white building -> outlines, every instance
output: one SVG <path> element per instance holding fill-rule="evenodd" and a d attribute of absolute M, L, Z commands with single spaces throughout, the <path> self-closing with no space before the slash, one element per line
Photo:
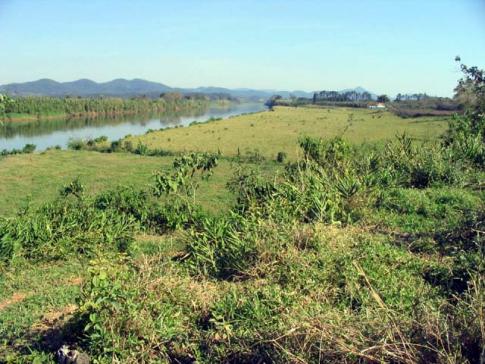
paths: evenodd
<path fill-rule="evenodd" d="M 386 107 L 384 103 L 378 102 L 380 103 L 373 104 L 368 106 L 369 109 L 386 109 Z"/>

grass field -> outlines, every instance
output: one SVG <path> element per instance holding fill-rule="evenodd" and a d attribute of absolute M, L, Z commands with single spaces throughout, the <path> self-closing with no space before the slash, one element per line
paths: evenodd
<path fill-rule="evenodd" d="M 173 161 L 173 157 L 152 157 L 140 156 L 128 153 L 114 153 L 110 154 L 84 151 L 70 151 L 53 150 L 38 154 L 27 154 L 10 156 L 0 160 L 0 173 L 2 180 L 0 187 L 0 216 L 12 216 L 21 207 L 26 206 L 28 202 L 34 207 L 57 196 L 61 187 L 77 178 L 85 185 L 87 194 L 94 194 L 106 189 L 115 187 L 119 185 L 130 185 L 140 187 L 151 185 L 155 171 L 168 168 Z M 210 181 L 201 181 L 199 193 L 202 204 L 210 211 L 217 212 L 225 208 L 233 201 L 225 187 L 231 175 L 231 163 L 222 159 L 220 164 Z M 263 169 L 270 171 L 276 168 L 274 163 L 265 163 Z"/>
<path fill-rule="evenodd" d="M 359 143 L 383 140 L 404 132 L 417 139 L 435 139 L 445 131 L 448 123 L 447 119 L 432 117 L 403 119 L 389 112 L 363 109 L 333 108 L 306 108 L 276 107 L 274 112 L 270 111 L 240 116 L 229 119 L 186 127 L 154 132 L 143 136 L 136 136 L 128 138 L 136 146 L 139 141 L 151 148 L 158 148 L 173 151 L 205 151 L 216 152 L 221 151 L 224 155 L 233 156 L 238 154 L 238 148 L 241 154 L 257 150 L 268 158 L 274 158 L 278 152 L 283 151 L 287 153 L 289 157 L 294 159 L 299 152 L 298 140 L 301 135 L 326 138 L 342 135 L 352 143 Z"/>
<path fill-rule="evenodd" d="M 108 153 L 52 150 L 43 153 L 12 155 L 0 159 L 0 218 L 0 252 L 0 363 L 55 363 L 55 350 L 68 343 L 101 363 L 231 363 L 398 362 L 471 363 L 477 361 L 484 342 L 483 220 L 484 216 L 483 170 L 460 145 L 421 144 L 393 136 L 405 131 L 416 140 L 436 139 L 447 129 L 446 119 L 400 119 L 390 113 L 351 109 L 279 108 L 273 111 L 152 133 L 127 139 L 171 152 L 206 151 L 232 156 L 256 150 L 267 159 L 220 158 L 217 166 L 209 164 L 211 156 L 152 157 L 123 152 Z M 277 153 L 284 150 L 293 161 L 304 154 L 297 141 L 303 134 L 324 139 L 307 139 L 304 161 L 287 165 L 273 161 Z M 328 140 L 341 134 L 353 144 L 394 139 L 386 148 L 352 148 L 340 139 Z M 70 185 L 61 198 L 60 188 L 77 177 L 87 187 L 84 195 Z M 14 216 L 29 198 L 34 208 L 29 214 Z M 119 185 L 134 185 L 134 190 L 105 192 Z M 44 210 L 34 210 L 57 196 L 60 200 Z M 192 201 L 191 183 L 199 185 Z M 162 170 L 155 185 L 153 173 Z M 214 172 L 207 180 L 201 177 L 208 171 Z M 232 191 L 226 187 L 232 179 Z"/>
<path fill-rule="evenodd" d="M 436 138 L 446 129 L 447 121 L 439 118 L 401 119 L 388 112 L 377 112 L 364 109 L 354 109 L 336 108 L 330 109 L 277 107 L 274 112 L 265 112 L 240 116 L 225 120 L 149 133 L 145 135 L 130 137 L 135 147 L 139 141 L 146 144 L 151 148 L 159 148 L 174 152 L 187 151 L 205 151 L 214 152 L 221 151 L 223 155 L 232 156 L 237 155 L 238 147 L 242 155 L 256 150 L 269 160 L 273 160 L 279 151 L 285 151 L 293 160 L 300 152 L 297 139 L 304 135 L 327 138 L 342 134 L 347 127 L 344 136 L 354 143 L 387 139 L 405 131 L 415 138 L 424 139 Z M 20 155 L 12 156 L 0 161 L 0 173 L 2 180 L 0 187 L 0 216 L 12 216 L 19 207 L 30 201 L 34 206 L 55 196 L 61 186 L 78 177 L 87 186 L 87 191 L 93 193 L 120 184 L 147 185 L 154 171 L 171 163 L 172 157 L 153 158 L 124 153 L 103 154 L 84 151 L 57 151 L 53 150 L 42 154 Z M 210 210 L 217 211 L 229 201 L 229 196 L 225 190 L 225 185 L 231 174 L 230 162 L 223 161 L 210 184 L 204 185 L 201 190 L 202 201 Z M 269 162 L 263 169 L 271 170 L 275 167 Z"/>

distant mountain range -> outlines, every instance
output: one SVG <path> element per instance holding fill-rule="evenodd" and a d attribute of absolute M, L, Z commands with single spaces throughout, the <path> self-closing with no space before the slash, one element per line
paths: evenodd
<path fill-rule="evenodd" d="M 0 93 L 5 93 L 15 96 L 64 96 L 68 95 L 73 96 L 97 96 L 101 95 L 106 96 L 129 97 L 144 95 L 151 97 L 158 97 L 160 93 L 172 92 L 214 94 L 225 94 L 237 98 L 250 99 L 254 100 L 259 99 L 266 99 L 276 94 L 286 98 L 291 96 L 312 98 L 313 92 L 300 91 L 260 90 L 243 88 L 233 89 L 218 87 L 176 88 L 160 83 L 153 82 L 141 79 L 117 79 L 107 82 L 98 83 L 88 79 L 84 79 L 68 82 L 59 82 L 49 79 L 41 79 L 36 81 L 21 83 L 13 83 L 0 85 Z M 366 90 L 358 86 L 355 90 L 359 92 Z"/>

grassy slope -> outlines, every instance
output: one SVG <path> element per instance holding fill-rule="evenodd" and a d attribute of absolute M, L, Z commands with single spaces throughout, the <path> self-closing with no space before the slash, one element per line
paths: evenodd
<path fill-rule="evenodd" d="M 276 111 L 234 118 L 230 120 L 154 133 L 139 138 L 150 146 L 172 150 L 205 150 L 216 151 L 219 147 L 224 154 L 234 154 L 239 145 L 241 152 L 258 148 L 265 155 L 272 157 L 280 150 L 285 150 L 291 157 L 298 155 L 296 141 L 299 135 L 333 136 L 339 134 L 344 128 L 351 112 L 354 120 L 346 135 L 353 142 L 391 137 L 397 132 L 407 131 L 418 138 L 434 137 L 445 129 L 446 121 L 399 119 L 389 113 L 373 114 L 367 110 L 335 110 L 278 108 Z M 170 165 L 171 157 L 145 157 L 122 153 L 104 154 L 94 152 L 50 151 L 42 154 L 11 156 L 0 160 L 0 173 L 2 180 L 0 187 L 0 215 L 11 215 L 27 196 L 32 195 L 32 201 L 36 204 L 54 197 L 61 185 L 79 176 L 91 193 L 119 184 L 148 184 L 153 170 Z M 20 347 L 24 344 L 21 337 L 29 337 L 28 345 L 55 350 L 58 344 L 34 344 L 40 340 L 44 340 L 46 328 L 52 327 L 54 321 L 62 321 L 62 315 L 68 315 L 79 294 L 79 285 L 86 273 L 86 261 L 51 264 L 16 266 L 0 274 L 0 302 L 8 305 L 0 309 L 0 337 L 15 341 Z M 223 160 L 211 180 L 202 184 L 199 195 L 205 206 L 217 211 L 228 202 L 229 194 L 224 188 L 230 174 L 231 164 Z M 151 255 L 168 245 L 164 238 L 139 237 L 137 245 Z M 276 167 L 268 162 L 265 168 L 270 171 Z M 344 240 L 349 241 L 346 230 L 342 230 Z M 190 288 L 197 287 L 198 282 L 190 282 Z M 333 237 L 327 240 L 333 243 L 339 239 Z M 186 279 L 166 275 L 171 279 Z M 223 293 L 224 285 L 216 289 Z M 13 352 L 20 348 L 7 348 Z M 0 355 L 3 345 L 0 340 Z"/>
<path fill-rule="evenodd" d="M 277 107 L 274 112 L 265 112 L 240 116 L 225 120 L 196 125 L 186 128 L 171 129 L 152 133 L 142 136 L 130 138 L 135 146 L 140 142 L 146 144 L 151 148 L 158 148 L 174 151 L 208 151 L 215 152 L 219 150 L 225 155 L 236 155 L 239 147 L 241 153 L 257 150 L 267 157 L 272 158 L 280 151 L 284 151 L 292 158 L 296 157 L 299 152 L 297 140 L 302 135 L 322 137 L 330 137 L 341 135 L 348 126 L 344 135 L 349 141 L 358 143 L 392 138 L 398 133 L 406 132 L 419 139 L 434 138 L 443 133 L 447 126 L 446 118 L 417 118 L 402 119 L 388 112 L 374 111 L 363 109 L 334 108 L 330 109 Z"/>

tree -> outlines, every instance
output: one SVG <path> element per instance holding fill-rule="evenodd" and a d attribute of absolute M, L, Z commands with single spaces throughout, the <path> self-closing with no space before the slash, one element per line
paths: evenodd
<path fill-rule="evenodd" d="M 389 102 L 390 100 L 388 96 L 386 95 L 380 95 L 379 97 L 378 95 L 377 101 L 383 103 Z"/>
<path fill-rule="evenodd" d="M 4 116 L 7 113 L 12 111 L 11 109 L 16 101 L 6 95 L 0 94 L 0 116 Z"/>
<path fill-rule="evenodd" d="M 482 166 L 485 161 L 485 150 L 483 146 L 485 145 L 485 71 L 474 66 L 470 67 L 463 64 L 460 58 L 456 56 L 455 60 L 460 63 L 460 67 L 464 76 L 458 81 L 458 85 L 455 89 L 455 100 L 466 93 L 465 113 L 463 117 L 457 118 L 451 122 L 447 135 L 447 143 L 451 143 L 456 140 L 466 141 L 470 144 L 470 140 L 477 139 L 481 140 L 481 146 L 474 149 L 474 154 L 478 154 L 475 158 Z"/>
<path fill-rule="evenodd" d="M 282 96 L 278 95 L 273 95 L 270 99 L 265 102 L 265 105 L 272 111 L 274 106 L 277 104 L 277 100 L 283 99 L 282 98 Z"/>
<path fill-rule="evenodd" d="M 461 64 L 461 59 L 458 55 L 454 60 L 460 63 L 460 67 L 464 75 L 464 77 L 458 81 L 458 85 L 455 89 L 455 99 L 464 105 L 468 112 L 471 113 L 474 118 L 483 118 L 485 115 L 485 71 L 481 70 L 474 66 L 473 67 L 469 67 L 462 63 Z"/>

